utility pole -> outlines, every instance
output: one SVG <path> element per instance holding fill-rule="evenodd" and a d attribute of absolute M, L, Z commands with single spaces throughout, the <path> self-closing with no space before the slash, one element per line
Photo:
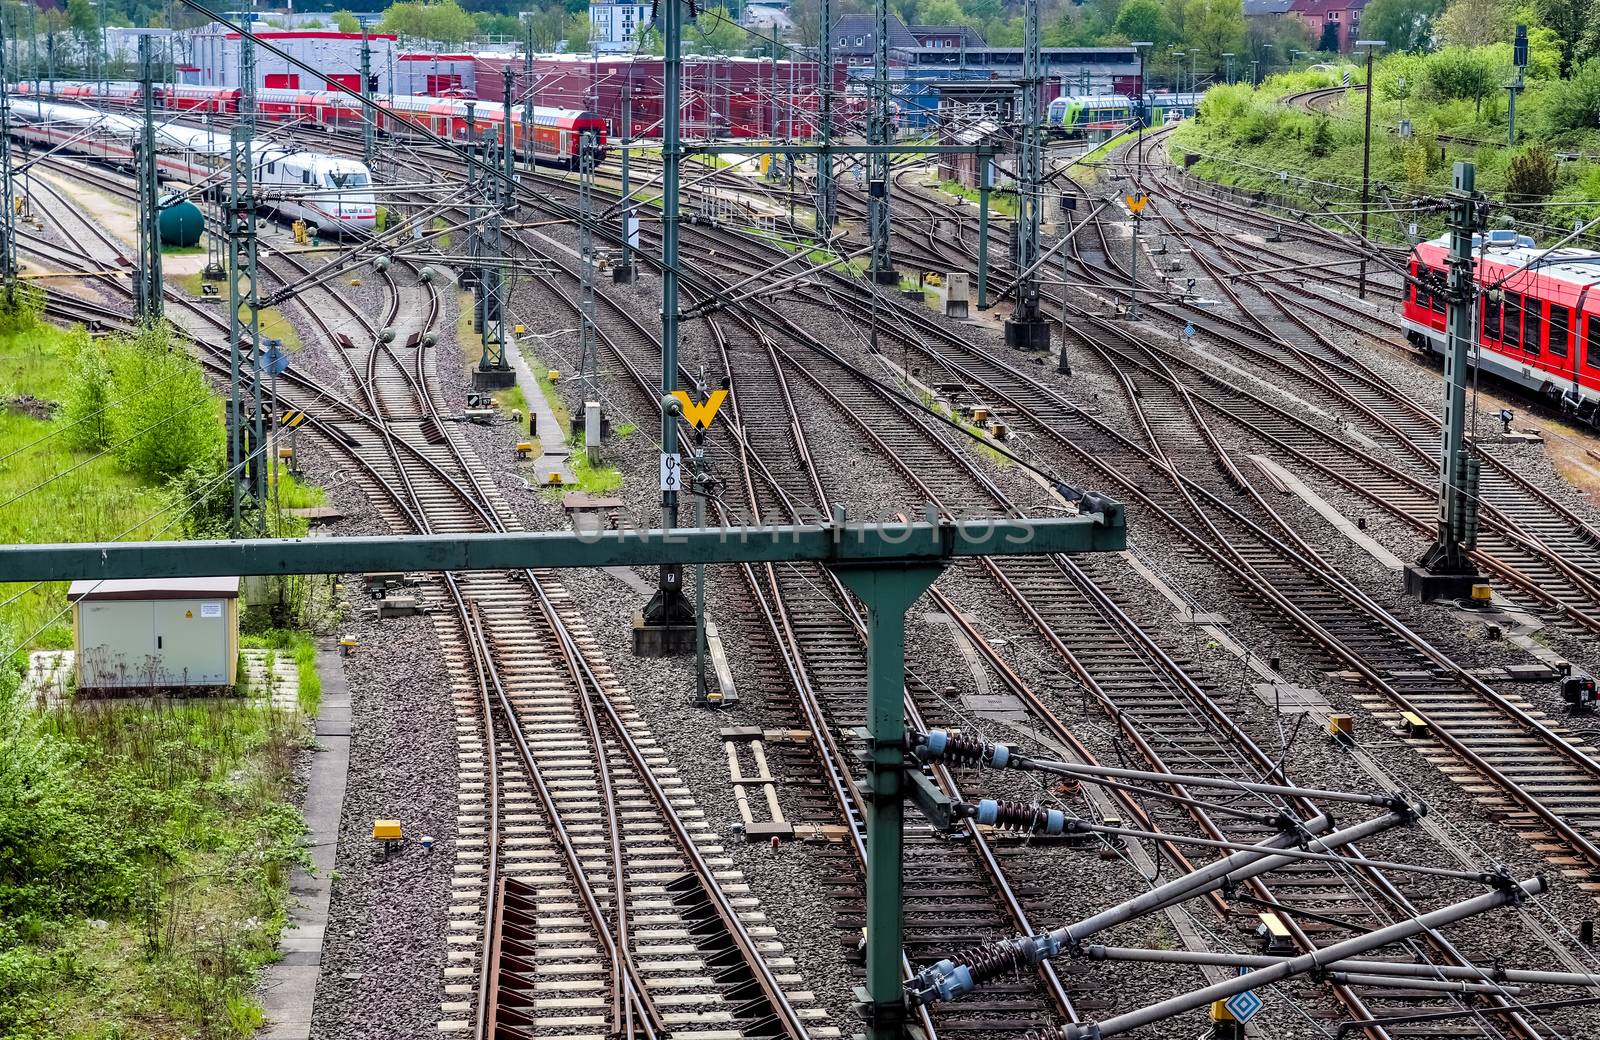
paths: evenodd
<path fill-rule="evenodd" d="M 630 159 L 633 137 L 632 114 L 632 86 L 622 87 L 621 142 L 620 155 L 621 175 L 620 179 L 621 201 L 620 215 L 622 235 L 621 258 L 612 268 L 612 277 L 614 284 L 629 284 L 637 279 L 637 268 L 632 254 L 638 245 L 638 220 L 631 197 Z"/>
<path fill-rule="evenodd" d="M 594 281 L 595 277 L 595 257 L 592 226 L 593 222 L 592 196 L 594 177 L 594 136 L 592 131 L 584 131 L 579 149 L 579 250 L 581 265 L 580 294 L 580 383 L 584 410 L 585 428 L 598 434 L 598 422 L 587 415 L 590 407 L 598 407 L 596 390 L 597 374 L 597 350 L 594 325 L 595 313 Z M 599 447 L 598 443 L 586 443 L 592 462 Z"/>
<path fill-rule="evenodd" d="M 1042 97 L 1044 82 L 1040 34 L 1040 0 L 1024 0 L 1025 43 L 1023 57 L 1022 95 L 1017 176 L 1018 213 L 1013 225 L 1014 257 L 1019 278 L 1015 286 L 1015 311 L 1005 325 L 1006 344 L 1016 349 L 1033 352 L 1048 351 L 1050 344 L 1050 325 L 1040 310 L 1040 272 L 1043 196 L 1043 112 Z"/>
<path fill-rule="evenodd" d="M 1449 232 L 1450 242 L 1447 338 L 1444 359 L 1445 394 L 1439 478 L 1440 482 L 1437 540 L 1417 564 L 1406 567 L 1406 590 L 1424 600 L 1466 595 L 1479 577 L 1469 555 L 1476 542 L 1478 461 L 1470 452 L 1466 428 L 1466 386 L 1470 354 L 1476 349 L 1475 332 L 1476 291 L 1474 278 L 1473 235 L 1482 227 L 1482 199 L 1475 189 L 1475 165 L 1464 161 L 1454 165 Z"/>
<path fill-rule="evenodd" d="M 4 39 L 0 37 L 0 206 L 4 207 L 0 219 L 0 236 L 4 237 L 0 245 L 0 291 L 3 291 L 5 309 L 9 311 L 15 306 L 18 271 L 18 263 L 16 243 L 17 218 L 10 134 L 10 108 L 12 93 L 7 87 L 7 68 L 4 51 Z"/>
<path fill-rule="evenodd" d="M 240 40 L 240 91 L 239 112 L 242 124 L 253 134 L 255 126 L 256 110 L 256 93 L 255 46 L 253 37 L 245 33 Z"/>
<path fill-rule="evenodd" d="M 1516 102 L 1518 94 L 1524 89 L 1524 74 L 1528 59 L 1528 44 L 1527 25 L 1518 23 L 1515 33 L 1513 59 L 1514 57 L 1515 79 L 1507 88 L 1509 93 L 1508 116 L 1508 144 L 1514 148 L 1516 142 Z"/>
<path fill-rule="evenodd" d="M 1132 44 L 1136 49 L 1139 59 L 1139 84 L 1140 94 L 1136 113 L 1137 125 L 1136 133 L 1137 137 L 1136 150 L 1139 175 L 1142 183 L 1145 171 L 1144 155 L 1142 145 L 1143 132 L 1148 122 L 1149 104 L 1149 94 L 1145 81 L 1145 65 L 1147 51 L 1154 46 L 1153 41 L 1136 41 Z"/>
<path fill-rule="evenodd" d="M 536 145 L 534 131 L 533 92 L 534 75 L 533 52 L 533 26 L 531 17 L 527 17 L 526 26 L 527 31 L 524 59 L 524 101 L 522 115 L 522 135 L 526 157 L 526 168 L 532 172 L 536 156 Z M 524 14 L 531 15 L 531 11 Z"/>
<path fill-rule="evenodd" d="M 163 284 L 159 218 L 159 187 L 153 95 L 154 80 L 150 36 L 142 35 L 139 39 L 138 49 L 141 73 L 142 117 L 137 149 L 139 251 L 135 285 L 136 312 L 142 321 L 153 323 L 161 319 L 163 312 Z"/>
<path fill-rule="evenodd" d="M 247 341 L 257 362 L 256 383 L 259 387 L 259 351 L 255 350 L 259 335 L 256 267 L 257 253 L 251 127 L 242 121 L 231 130 L 227 227 L 228 250 L 230 377 L 229 424 L 229 469 L 233 482 L 231 537 L 239 537 L 246 463 L 251 457 L 241 382 L 241 357 Z M 253 448 L 260 450 L 259 438 Z"/>
<path fill-rule="evenodd" d="M 989 238 L 988 234 L 993 162 L 993 146 L 980 146 L 976 155 L 979 197 L 977 297 L 977 306 L 980 311 L 988 309 Z"/>
<path fill-rule="evenodd" d="M 501 184 L 501 192 L 504 204 L 502 210 L 509 207 L 513 198 L 512 187 L 515 183 L 515 152 L 512 114 L 513 110 L 514 76 L 509 62 L 503 69 L 503 106 L 502 139 L 504 178 Z"/>
<path fill-rule="evenodd" d="M 664 47 L 663 76 L 663 137 L 661 366 L 662 422 L 660 433 L 662 528 L 677 527 L 679 494 L 683 471 L 679 449 L 677 423 L 680 406 L 671 394 L 677 388 L 679 332 L 679 202 L 681 165 L 684 152 L 680 123 L 683 68 L 682 41 L 684 0 L 664 0 L 659 6 Z M 692 606 L 683 590 L 682 564 L 663 564 L 659 570 L 657 590 L 633 623 L 633 653 L 643 656 L 664 656 L 692 651 L 694 616 Z"/>
<path fill-rule="evenodd" d="M 878 285 L 898 285 L 899 277 L 891 258 L 890 182 L 891 158 L 885 151 L 869 156 L 869 221 L 871 248 L 871 276 Z M 892 138 L 892 115 L 888 71 L 888 0 L 875 0 L 875 57 L 873 106 L 869 117 L 868 140 L 871 145 L 888 146 Z"/>
<path fill-rule="evenodd" d="M 1354 46 L 1366 49 L 1366 85 L 1361 207 L 1361 237 L 1364 243 L 1368 238 L 1369 216 L 1371 127 L 1374 89 L 1372 79 L 1374 56 L 1376 50 L 1385 46 L 1387 42 L 1380 40 L 1358 40 Z M 1360 260 L 1358 290 L 1360 298 L 1366 299 L 1367 275 L 1367 257 L 1364 249 Z"/>
<path fill-rule="evenodd" d="M 363 159 L 370 172 L 376 162 L 376 127 L 369 106 L 362 104 Z M 363 24 L 362 42 L 360 58 L 360 91 L 363 99 L 370 99 L 373 91 L 371 67 L 371 53 L 369 36 Z"/>
<path fill-rule="evenodd" d="M 504 260 L 501 233 L 502 218 L 508 197 L 505 183 L 494 173 L 498 164 L 492 132 L 485 133 L 476 126 L 474 102 L 465 105 L 468 130 L 467 156 L 469 205 L 475 229 L 468 237 L 476 275 L 475 293 L 477 320 L 482 346 L 479 364 L 473 372 L 473 386 L 479 389 L 505 388 L 515 383 L 515 373 L 508 363 L 502 293 Z M 486 218 L 480 226 L 479 215 Z"/>
<path fill-rule="evenodd" d="M 831 0 L 820 0 L 822 32 L 818 54 L 817 87 L 819 92 L 818 115 L 820 142 L 823 147 L 817 158 L 817 173 L 816 226 L 818 237 L 825 241 L 830 238 L 834 224 L 834 159 L 830 150 L 832 134 L 832 101 L 834 76 L 831 37 Z"/>

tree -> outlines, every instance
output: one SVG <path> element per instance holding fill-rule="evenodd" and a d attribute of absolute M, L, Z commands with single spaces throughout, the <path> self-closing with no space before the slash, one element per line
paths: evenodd
<path fill-rule="evenodd" d="M 68 24 L 73 32 L 81 41 L 85 41 L 98 33 L 100 23 L 98 11 L 92 0 L 68 0 L 67 9 Z"/>
<path fill-rule="evenodd" d="M 564 4 L 556 1 L 530 11 L 528 15 L 535 49 L 543 51 L 553 51 L 568 35 L 568 13 Z"/>
<path fill-rule="evenodd" d="M 1435 28 L 1441 42 L 1449 45 L 1466 47 L 1479 46 L 1510 40 L 1512 31 L 1513 8 L 1502 0 L 1450 0 L 1443 14 L 1436 20 Z"/>
<path fill-rule="evenodd" d="M 379 26 L 381 31 L 442 44 L 459 44 L 477 35 L 477 27 L 472 16 L 454 0 L 399 0 L 385 11 Z"/>
<path fill-rule="evenodd" d="M 923 23 L 933 25 L 956 25 L 965 24 L 966 14 L 957 0 L 923 0 L 920 11 L 920 17 Z"/>
<path fill-rule="evenodd" d="M 1340 27 L 1338 22 L 1328 21 L 1323 24 L 1317 49 L 1322 52 L 1336 55 L 1340 50 Z"/>
<path fill-rule="evenodd" d="M 571 13 L 567 18 L 565 42 L 569 52 L 578 52 L 587 50 L 590 38 L 592 27 L 589 15 L 585 12 Z"/>
<path fill-rule="evenodd" d="M 1223 60 L 1221 56 L 1224 52 L 1240 53 L 1244 50 L 1245 28 L 1242 3 L 1237 0 L 1188 0 L 1184 5 L 1184 39 L 1188 47 L 1198 52 L 1197 67 L 1210 67 L 1217 76 L 1222 72 Z"/>
<path fill-rule="evenodd" d="M 1569 74 L 1575 61 L 1584 55 L 1583 48 L 1589 45 L 1594 29 L 1596 19 L 1600 19 L 1600 0 L 1533 0 L 1533 7 L 1540 23 L 1554 32 L 1561 45 L 1561 60 L 1560 71 L 1563 78 Z"/>
<path fill-rule="evenodd" d="M 360 21 L 353 13 L 347 10 L 340 10 L 332 13 L 332 21 L 339 32 L 347 34 L 355 34 L 361 31 Z"/>
<path fill-rule="evenodd" d="M 1370 38 L 1385 40 L 1392 51 L 1419 52 L 1431 47 L 1435 21 L 1445 10 L 1444 0 L 1372 0 L 1363 13 L 1360 27 L 1363 35 Z"/>
<path fill-rule="evenodd" d="M 1149 41 L 1157 48 L 1165 46 L 1176 37 L 1172 22 L 1165 7 L 1157 0 L 1128 0 L 1121 9 L 1114 24 L 1115 31 L 1130 41 Z"/>

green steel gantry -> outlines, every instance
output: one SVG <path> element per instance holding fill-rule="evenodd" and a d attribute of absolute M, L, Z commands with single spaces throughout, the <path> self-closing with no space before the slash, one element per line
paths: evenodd
<path fill-rule="evenodd" d="M 1126 547 L 1125 520 L 1121 504 L 1091 495 L 1083 503 L 1096 511 L 1068 517 L 950 521 L 924 520 L 892 524 L 849 524 L 841 510 L 831 524 L 631 531 L 509 533 L 319 539 L 33 545 L 0 546 L 0 582 L 188 576 L 317 574 L 377 571 L 446 571 L 682 565 L 701 563 L 813 562 L 832 568 L 865 606 L 868 617 L 868 731 L 871 755 L 867 788 L 867 1036 L 873 1040 L 903 1040 L 909 1010 L 903 985 L 903 807 L 910 787 L 903 716 L 905 612 L 954 559 L 979 556 L 1120 551 Z"/>

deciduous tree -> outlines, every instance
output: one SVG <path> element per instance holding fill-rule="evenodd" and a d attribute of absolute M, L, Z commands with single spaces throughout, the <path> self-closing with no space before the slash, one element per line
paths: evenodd
<path fill-rule="evenodd" d="M 1361 24 L 1362 35 L 1369 38 L 1385 40 L 1392 51 L 1421 51 L 1431 47 L 1434 30 L 1434 22 L 1445 10 L 1445 0 L 1372 0 L 1363 13 Z"/>

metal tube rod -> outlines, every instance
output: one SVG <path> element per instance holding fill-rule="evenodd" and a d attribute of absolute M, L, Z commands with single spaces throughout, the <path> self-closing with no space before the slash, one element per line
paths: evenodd
<path fill-rule="evenodd" d="M 1226 883 L 1236 884 L 1280 868 L 1294 861 L 1292 857 L 1258 849 L 1241 850 L 1074 924 L 1053 931 L 1051 936 L 1062 942 L 1076 944 L 1095 934 L 1133 919 L 1219 889 Z M 1325 849 L 1339 848 L 1406 822 L 1409 818 L 1401 814 L 1389 814 L 1314 839 L 1316 846 Z M 1295 833 L 1282 833 L 1268 840 L 1264 846 L 1288 848 L 1296 839 Z M 1302 823 L 1302 831 L 1315 834 L 1330 824 L 1326 815 Z"/>
<path fill-rule="evenodd" d="M 1368 45 L 1367 49 L 1362 182 L 1361 211 L 1361 237 L 1364 243 L 1368 240 L 1369 216 L 1371 132 L 1373 97 L 1374 93 L 1372 77 L 1375 47 Z M 1361 299 L 1366 299 L 1367 279 L 1367 262 L 1364 253 L 1360 262 L 1358 293 Z"/>
<path fill-rule="evenodd" d="M 1350 958 L 1322 965 L 1325 969 L 1387 977 L 1429 978 L 1494 982 L 1503 980 L 1512 983 L 1600 988 L 1600 975 L 1510 968 L 1427 964 Z M 1177 950 L 1164 950 L 1090 945 L 1083 948 L 1083 956 L 1097 960 L 1187 964 L 1209 966 L 1263 968 L 1291 959 L 1276 956 Z"/>
<path fill-rule="evenodd" d="M 1097 1040 L 1126 1033 L 1236 995 L 1315 970 L 1326 965 L 1426 932 L 1543 892 L 1547 886 L 1541 877 L 1533 877 L 1496 891 L 1477 896 L 1269 966 L 1096 1023 L 1072 1024 L 1061 1029 L 1062 1040 Z"/>
<path fill-rule="evenodd" d="M 1052 772 L 1076 776 L 1100 776 L 1148 782 L 1223 789 L 1291 798 L 1301 798 L 1318 801 L 1339 801 L 1386 807 L 1396 805 L 1396 795 L 1325 790 L 1233 780 L 1214 776 L 1210 777 L 1137 770 L 1053 760 L 1029 759 L 1035 767 L 1046 767 Z"/>
<path fill-rule="evenodd" d="M 977 157 L 979 181 L 979 201 L 977 293 L 977 306 L 980 311 L 988 308 L 989 237 L 988 232 L 992 157 L 986 152 L 980 152 Z"/>
<path fill-rule="evenodd" d="M 1486 993 L 1519 998 L 1525 991 L 1516 987 L 1509 987 L 1491 983 L 1456 982 L 1426 979 L 1415 979 L 1405 983 L 1403 988 L 1421 991 L 1431 991 L 1461 994 L 1473 994 Z M 1343 972 L 1329 972 L 1328 978 L 1339 985 L 1382 986 L 1395 986 L 1393 977 Z"/>

